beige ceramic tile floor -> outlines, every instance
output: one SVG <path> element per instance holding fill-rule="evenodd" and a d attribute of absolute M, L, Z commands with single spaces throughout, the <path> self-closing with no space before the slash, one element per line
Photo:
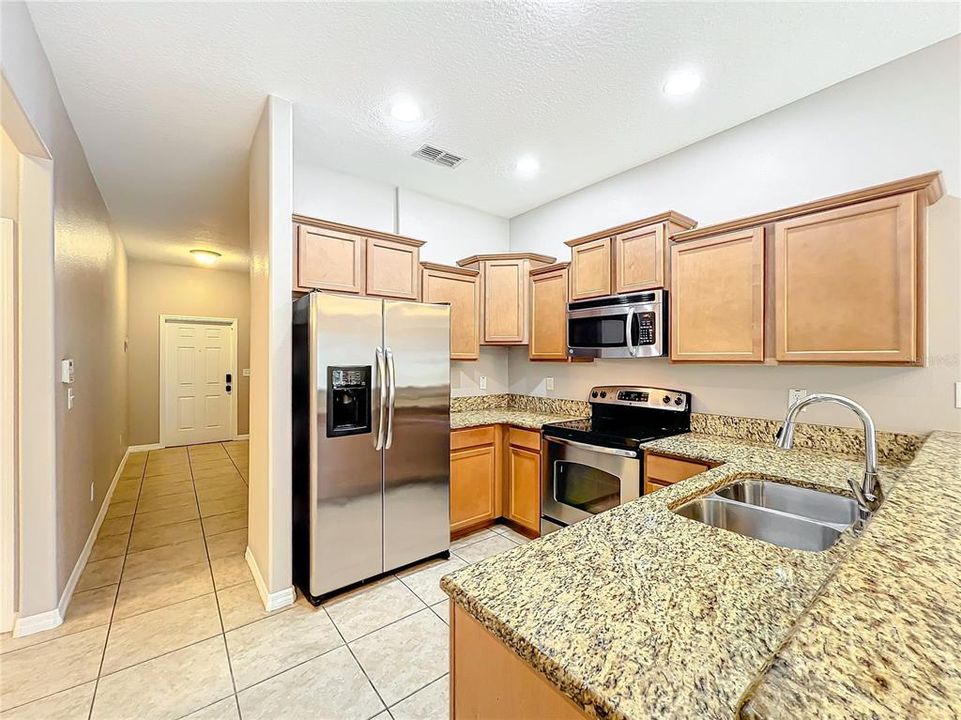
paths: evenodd
<path fill-rule="evenodd" d="M 511 548 L 526 539 L 499 525 L 453 543 L 451 559 L 431 561 L 338 596 L 316 609 L 301 598 L 292 606 L 267 615 L 243 557 L 246 548 L 247 442 L 229 442 L 131 455 L 123 471 L 104 522 L 62 627 L 22 638 L 0 635 L 0 719 L 56 718 L 60 720 L 189 719 L 195 720 L 316 718 L 320 719 L 441 720 L 448 718 L 448 656 L 447 601 L 437 584 L 443 574 Z"/>

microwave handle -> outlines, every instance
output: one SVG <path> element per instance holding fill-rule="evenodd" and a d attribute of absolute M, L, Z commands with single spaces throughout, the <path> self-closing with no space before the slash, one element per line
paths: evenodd
<path fill-rule="evenodd" d="M 627 313 L 626 320 L 626 343 L 629 354 L 633 357 L 637 357 L 638 348 L 637 347 L 633 340 L 633 322 L 635 315 L 635 307 L 630 307 Z"/>

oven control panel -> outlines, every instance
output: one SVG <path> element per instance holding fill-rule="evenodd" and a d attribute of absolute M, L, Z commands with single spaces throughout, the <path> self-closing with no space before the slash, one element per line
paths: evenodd
<path fill-rule="evenodd" d="M 690 393 L 675 390 L 656 388 L 613 386 L 597 386 L 590 391 L 589 402 L 593 404 L 610 404 L 639 407 L 655 408 L 674 411 L 686 411 L 690 409 Z"/>

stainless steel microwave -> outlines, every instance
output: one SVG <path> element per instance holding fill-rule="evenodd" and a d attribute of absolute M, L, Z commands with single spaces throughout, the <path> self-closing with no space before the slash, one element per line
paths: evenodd
<path fill-rule="evenodd" d="M 662 357 L 667 354 L 667 292 L 661 289 L 639 293 L 610 296 L 568 303 L 567 316 L 568 354 L 573 357 L 618 358 Z"/>

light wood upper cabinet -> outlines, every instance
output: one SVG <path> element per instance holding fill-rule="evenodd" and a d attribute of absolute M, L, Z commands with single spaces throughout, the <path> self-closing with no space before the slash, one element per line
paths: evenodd
<path fill-rule="evenodd" d="M 450 475 L 450 528 L 452 533 L 491 521 L 499 515 L 497 486 L 499 482 L 497 442 L 497 428 L 489 426 L 453 431 L 451 435 Z"/>
<path fill-rule="evenodd" d="M 670 341 L 672 361 L 749 362 L 763 362 L 764 356 L 764 228 L 750 228 L 713 237 L 673 244 L 671 252 Z"/>
<path fill-rule="evenodd" d="M 363 236 L 320 227 L 300 225 L 297 231 L 297 253 L 295 275 L 297 285 L 303 289 L 317 289 L 359 294 L 364 291 L 364 259 L 367 243 Z"/>
<path fill-rule="evenodd" d="M 613 238 L 615 278 L 614 292 L 620 294 L 665 287 L 665 251 L 667 228 L 665 222 L 622 233 Z"/>
<path fill-rule="evenodd" d="M 530 270 L 554 262 L 554 257 L 525 253 L 505 253 L 473 256 L 458 261 L 457 265 L 480 271 L 481 287 L 481 345 L 528 345 L 529 332 Z"/>
<path fill-rule="evenodd" d="M 570 297 L 572 301 L 610 295 L 612 291 L 611 275 L 612 263 L 611 248 L 612 238 L 603 238 L 572 246 L 571 251 L 570 282 Z"/>
<path fill-rule="evenodd" d="M 511 427 L 508 434 L 508 481 L 505 499 L 506 503 L 505 516 L 510 520 L 535 533 L 539 533 L 540 523 L 541 447 L 539 433 Z"/>
<path fill-rule="evenodd" d="M 417 300 L 419 296 L 420 279 L 419 256 L 420 241 L 410 241 L 378 238 L 368 238 L 366 249 L 366 295 L 373 296 Z"/>
<path fill-rule="evenodd" d="M 450 303 L 451 347 L 451 360 L 477 360 L 479 356 L 480 328 L 480 289 L 479 272 L 475 270 L 427 263 L 422 263 L 422 298 L 425 303 Z"/>
<path fill-rule="evenodd" d="M 922 360 L 921 303 L 921 251 L 919 221 L 925 209 L 915 192 L 865 202 L 778 222 L 774 227 L 775 349 L 778 362 L 805 362 L 916 363 Z"/>
<path fill-rule="evenodd" d="M 567 327 L 566 315 L 568 291 L 568 273 L 569 263 L 558 263 L 532 270 L 530 274 L 531 282 L 529 358 L 533 360 L 568 360 Z"/>

